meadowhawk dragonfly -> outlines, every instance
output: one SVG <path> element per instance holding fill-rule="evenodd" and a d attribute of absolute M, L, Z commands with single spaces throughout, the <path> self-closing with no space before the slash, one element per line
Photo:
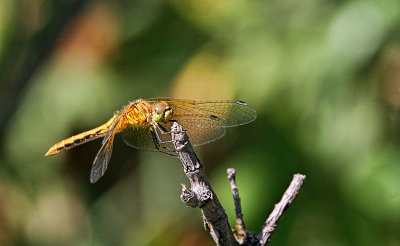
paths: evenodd
<path fill-rule="evenodd" d="M 253 121 L 256 117 L 256 113 L 255 109 L 245 102 L 241 101 L 220 100 L 218 101 L 201 101 L 180 99 L 160 98 L 153 99 L 139 99 L 130 103 L 114 114 L 112 118 L 104 124 L 91 130 L 75 135 L 60 142 L 52 146 L 45 155 L 47 156 L 56 154 L 64 150 L 69 149 L 100 137 L 104 137 L 102 142 L 102 146 L 96 156 L 91 170 L 90 181 L 94 183 L 103 176 L 106 170 L 111 156 L 114 137 L 116 133 L 121 133 L 125 143 L 134 148 L 161 152 L 174 155 L 175 151 L 169 132 L 174 121 L 177 121 L 187 133 L 192 144 L 196 146 L 211 142 L 220 138 L 225 134 L 226 128 L 245 124 Z"/>

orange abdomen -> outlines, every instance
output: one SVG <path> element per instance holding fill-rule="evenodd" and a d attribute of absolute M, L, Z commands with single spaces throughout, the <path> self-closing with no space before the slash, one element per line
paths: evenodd
<path fill-rule="evenodd" d="M 74 147 L 87 142 L 95 139 L 104 135 L 108 132 L 109 128 L 110 125 L 115 117 L 114 115 L 107 123 L 106 123 L 98 127 L 93 129 L 73 136 L 69 138 L 65 139 L 49 148 L 48 152 L 45 155 L 47 156 L 59 153 L 63 150 L 70 149 Z"/>
<path fill-rule="evenodd" d="M 58 143 L 52 146 L 45 155 L 47 156 L 59 153 L 63 150 L 70 149 L 79 145 L 103 136 L 110 130 L 110 127 L 116 117 L 122 117 L 117 126 L 115 127 L 114 132 L 119 132 L 130 126 L 136 125 L 135 126 L 148 124 L 147 120 L 149 115 L 152 112 L 151 107 L 148 103 L 144 102 L 140 99 L 129 105 L 111 118 L 108 122 L 98 127 L 93 129 L 73 136 L 69 138 L 65 139 Z"/>

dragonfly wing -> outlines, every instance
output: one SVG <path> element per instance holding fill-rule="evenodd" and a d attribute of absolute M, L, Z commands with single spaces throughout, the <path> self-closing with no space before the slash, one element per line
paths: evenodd
<path fill-rule="evenodd" d="M 220 100 L 212 101 L 200 101 L 181 99 L 156 98 L 148 100 L 161 101 L 165 101 L 172 106 L 174 113 L 173 119 L 178 121 L 183 125 L 193 125 L 199 128 L 208 128 L 231 127 L 246 124 L 255 120 L 257 115 L 255 109 L 245 102 L 241 101 Z"/>
<path fill-rule="evenodd" d="M 163 134 L 158 131 L 159 140 L 156 134 L 153 129 L 148 126 L 130 126 L 125 129 L 122 133 L 122 137 L 124 142 L 128 145 L 134 148 L 139 149 L 143 149 L 151 151 L 158 151 L 171 154 L 175 152 L 173 144 L 169 142 L 171 139 L 171 134 Z M 167 129 L 169 132 L 170 128 Z"/>
<path fill-rule="evenodd" d="M 128 105 L 115 115 L 107 133 L 105 135 L 102 141 L 102 146 L 96 156 L 92 166 L 90 178 L 90 182 L 93 183 L 97 182 L 104 174 L 106 172 L 110 158 L 111 158 L 113 143 L 116 130 L 119 123 L 126 113 L 130 108 L 130 105 Z"/>
<path fill-rule="evenodd" d="M 108 136 L 106 140 L 103 144 L 96 156 L 91 170 L 90 180 L 91 184 L 96 182 L 103 176 L 107 169 L 108 164 L 111 157 L 113 144 L 114 136 L 114 134 L 112 134 Z"/>
<path fill-rule="evenodd" d="M 221 138 L 225 135 L 226 131 L 226 128 L 202 128 L 194 127 L 190 125 L 187 125 L 184 129 L 186 130 L 190 140 L 193 145 L 196 146 L 206 144 L 213 141 L 217 140 Z"/>
<path fill-rule="evenodd" d="M 130 104 L 124 107 L 121 111 L 117 112 L 114 116 L 114 118 L 110 125 L 108 132 L 105 135 L 102 141 L 102 144 L 104 144 L 108 139 L 111 135 L 111 134 L 115 134 L 115 130 L 117 127 L 119 123 L 130 109 L 131 109 L 134 104 L 135 103 L 130 103 Z"/>
<path fill-rule="evenodd" d="M 186 130 L 188 136 L 192 145 L 196 146 L 208 143 L 216 140 L 223 137 L 224 136 L 226 132 L 226 128 L 222 127 L 207 128 L 201 127 L 197 127 L 196 125 L 192 124 L 186 124 L 186 120 L 182 123 L 178 121 L 182 126 L 183 129 Z M 173 123 L 171 122 L 167 124 L 164 124 L 164 127 L 168 130 L 170 130 Z M 164 135 L 168 135 L 170 134 L 166 134 Z"/>

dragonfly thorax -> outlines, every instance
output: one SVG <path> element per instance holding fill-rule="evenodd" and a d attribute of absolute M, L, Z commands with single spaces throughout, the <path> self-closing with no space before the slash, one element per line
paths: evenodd
<path fill-rule="evenodd" d="M 152 111 L 152 119 L 156 122 L 167 122 L 173 115 L 173 110 L 169 104 L 166 102 L 162 101 L 155 104 Z"/>

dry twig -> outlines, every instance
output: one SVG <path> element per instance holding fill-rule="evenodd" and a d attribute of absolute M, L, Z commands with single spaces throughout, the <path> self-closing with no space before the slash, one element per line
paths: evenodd
<path fill-rule="evenodd" d="M 261 232 L 257 237 L 261 245 L 266 245 L 269 243 L 271 235 L 275 231 L 278 222 L 282 214 L 291 204 L 294 200 L 298 194 L 304 182 L 306 176 L 301 174 L 295 174 L 289 186 L 285 192 L 280 202 L 276 204 L 272 212 L 269 216 L 264 225 Z"/>
<path fill-rule="evenodd" d="M 237 186 L 236 183 L 236 170 L 233 168 L 227 168 L 228 178 L 229 179 L 232 193 L 234 201 L 235 210 L 236 218 L 236 226 L 235 224 L 236 232 L 235 236 L 236 240 L 240 243 L 243 243 L 246 237 L 246 233 L 245 226 L 243 219 L 243 216 L 241 208 L 241 204 Z"/>
<path fill-rule="evenodd" d="M 184 168 L 184 172 L 190 181 L 191 187 L 189 188 L 183 185 L 182 186 L 181 200 L 187 205 L 191 207 L 197 207 L 201 209 L 204 222 L 205 228 L 210 230 L 210 233 L 217 245 L 239 245 L 234 237 L 225 211 L 209 183 L 201 164 L 193 149 L 185 132 L 183 131 L 181 126 L 175 122 L 172 128 L 172 139 Z"/>
<path fill-rule="evenodd" d="M 172 127 L 172 140 L 184 168 L 184 172 L 190 181 L 191 187 L 182 186 L 181 200 L 187 205 L 194 208 L 200 208 L 202 213 L 205 228 L 210 230 L 210 233 L 217 245 L 264 245 L 268 243 L 272 234 L 275 230 L 278 222 L 282 214 L 289 206 L 297 196 L 306 176 L 299 174 L 295 175 L 289 187 L 284 194 L 280 202 L 276 204 L 274 209 L 266 221 L 260 234 L 256 238 L 252 232 L 246 231 L 243 219 L 238 191 L 235 179 L 236 171 L 232 168 L 227 170 L 234 199 L 236 216 L 236 227 L 237 235 L 233 234 L 224 209 L 220 203 L 205 174 L 202 166 L 190 143 L 189 139 L 185 132 L 179 124 L 175 122 Z"/>

